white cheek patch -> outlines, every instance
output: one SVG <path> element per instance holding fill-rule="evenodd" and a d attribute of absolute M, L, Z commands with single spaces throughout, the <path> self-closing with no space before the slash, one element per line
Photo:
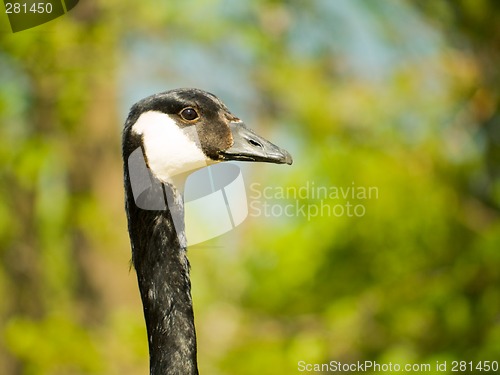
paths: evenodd
<path fill-rule="evenodd" d="M 175 176 L 181 174 L 202 168 L 210 164 L 210 161 L 202 151 L 197 132 L 195 126 L 189 126 L 182 129 L 177 126 L 176 122 L 165 113 L 150 111 L 142 114 L 137 121 L 132 127 L 132 131 L 137 134 L 142 135 L 144 148 L 150 169 L 155 176 L 163 182 L 171 182 Z"/>

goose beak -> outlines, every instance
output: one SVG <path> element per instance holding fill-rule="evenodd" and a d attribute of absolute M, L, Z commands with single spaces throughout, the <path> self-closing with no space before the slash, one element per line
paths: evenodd
<path fill-rule="evenodd" d="M 245 124 L 240 122 L 236 123 L 232 122 L 229 126 L 232 134 L 233 144 L 230 148 L 225 150 L 220 153 L 224 161 L 225 160 L 247 161 L 258 162 L 265 162 L 279 164 L 286 164 L 291 165 L 293 161 L 291 155 L 285 150 L 275 145 L 269 141 L 253 132 L 251 129 L 247 128 Z"/>

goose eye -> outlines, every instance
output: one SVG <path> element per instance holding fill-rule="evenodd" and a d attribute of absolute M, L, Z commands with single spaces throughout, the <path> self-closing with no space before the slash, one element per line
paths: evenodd
<path fill-rule="evenodd" d="M 189 107 L 184 109 L 180 112 L 180 116 L 185 120 L 188 121 L 192 121 L 198 118 L 199 117 L 197 111 L 194 109 Z"/>

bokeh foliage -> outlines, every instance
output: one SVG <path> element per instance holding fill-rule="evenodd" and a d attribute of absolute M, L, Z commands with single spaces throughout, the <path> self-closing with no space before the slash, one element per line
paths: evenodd
<path fill-rule="evenodd" d="M 438 360 L 500 360 L 500 61 L 500 10 L 497 1 L 326 1 L 295 2 L 266 0 L 234 2 L 220 0 L 129 3 L 93 0 L 81 3 L 66 16 L 26 32 L 11 34 L 7 24 L 0 25 L 0 294 L 0 374 L 147 374 L 147 343 L 134 272 L 129 270 L 129 248 L 123 205 L 120 145 L 120 127 L 132 102 L 149 93 L 179 86 L 195 86 L 213 91 L 251 125 L 291 151 L 296 161 L 292 167 L 264 165 L 245 169 L 247 185 L 301 188 L 307 184 L 330 187 L 377 187 L 378 197 L 350 201 L 365 206 L 365 215 L 252 217 L 230 234 L 190 251 L 201 372 L 213 374 L 297 374 L 297 361 L 314 362 L 372 360 L 397 363 L 434 363 Z M 287 204 L 316 205 L 319 199 L 308 197 L 268 200 L 279 208 Z M 350 197 L 326 202 L 345 205 Z"/>

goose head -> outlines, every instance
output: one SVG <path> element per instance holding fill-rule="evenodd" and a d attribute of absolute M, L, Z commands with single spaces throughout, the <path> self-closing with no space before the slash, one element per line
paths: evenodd
<path fill-rule="evenodd" d="M 153 175 L 161 181 L 167 183 L 175 182 L 176 177 L 185 175 L 208 165 L 224 161 L 239 161 L 262 162 L 281 164 L 292 164 L 292 157 L 287 151 L 277 146 L 248 128 L 243 121 L 233 114 L 228 109 L 215 95 L 199 89 L 177 89 L 150 96 L 138 102 L 132 107 L 124 129 L 124 156 L 128 155 L 134 150 L 141 146 L 147 164 Z"/>

